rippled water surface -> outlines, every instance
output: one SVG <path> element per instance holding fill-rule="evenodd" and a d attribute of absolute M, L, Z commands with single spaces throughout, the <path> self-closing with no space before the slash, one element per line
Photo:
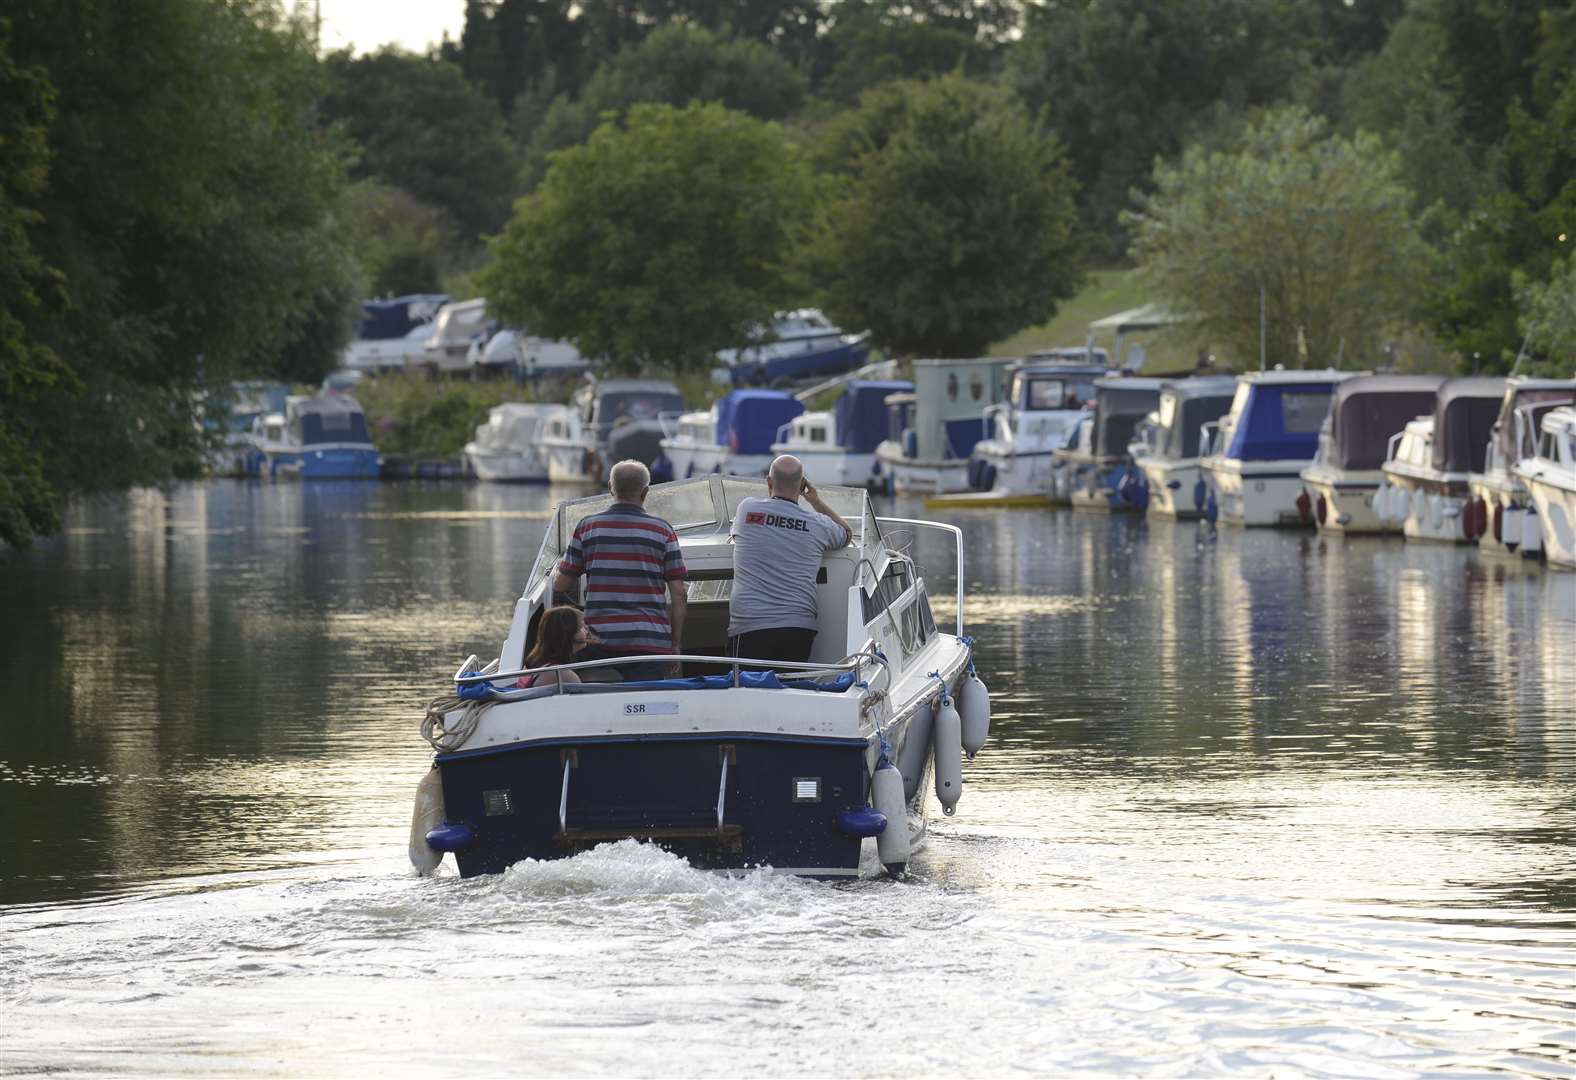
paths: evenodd
<path fill-rule="evenodd" d="M 760 874 L 725 880 L 631 841 L 477 880 L 414 878 L 404 858 L 412 794 L 429 756 L 416 722 L 465 653 L 495 655 L 555 494 L 537 489 L 369 484 L 254 485 L 217 482 L 78 507 L 62 536 L 0 569 L 0 1074 L 442 1075 L 517 1074 L 805 1075 L 1055 1074 L 1576 1076 L 1576 576 L 1398 540 L 1323 542 L 1309 534 L 1234 531 L 1060 512 L 954 512 L 967 537 L 967 618 L 995 709 L 991 743 L 973 764 L 956 818 L 935 817 L 912 881 L 827 885 Z M 922 534 L 916 548 L 935 597 L 953 594 L 946 545 Z"/>

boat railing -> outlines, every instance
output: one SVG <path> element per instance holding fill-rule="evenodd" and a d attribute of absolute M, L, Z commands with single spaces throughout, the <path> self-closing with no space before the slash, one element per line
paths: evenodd
<path fill-rule="evenodd" d="M 927 528 L 950 533 L 954 541 L 956 569 L 956 635 L 963 638 L 964 618 L 964 579 L 962 531 L 959 527 L 944 523 L 924 520 L 892 517 L 877 517 L 878 524 L 902 524 L 917 528 Z"/>
<path fill-rule="evenodd" d="M 1212 456 L 1216 451 L 1214 444 L 1218 437 L 1220 424 L 1218 420 L 1206 422 L 1200 426 L 1199 443 L 1199 458 Z"/>
<path fill-rule="evenodd" d="M 566 671 L 577 671 L 635 663 L 702 663 L 710 665 L 728 665 L 731 669 L 732 686 L 739 687 L 742 669 L 827 673 L 858 672 L 868 663 L 877 663 L 890 672 L 887 662 L 873 639 L 867 639 L 861 649 L 843 660 L 831 663 L 817 663 L 687 654 L 646 654 L 606 658 L 493 673 L 474 670 L 479 659 L 473 654 L 464 661 L 454 676 L 454 683 L 461 687 Z M 565 683 L 561 678 L 557 682 L 557 693 L 562 694 Z"/>

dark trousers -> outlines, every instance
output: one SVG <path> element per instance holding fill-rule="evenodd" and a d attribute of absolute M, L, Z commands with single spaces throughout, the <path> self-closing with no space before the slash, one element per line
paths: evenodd
<path fill-rule="evenodd" d="M 799 628 L 769 628 L 732 636 L 729 641 L 730 654 L 735 657 L 743 658 L 792 662 L 808 662 L 816 634 L 816 630 Z"/>
<path fill-rule="evenodd" d="M 641 660 L 621 664 L 609 665 L 600 669 L 589 669 L 616 672 L 625 682 L 658 680 L 669 676 L 673 666 L 671 662 L 659 660 Z M 611 659 L 625 654 L 594 644 L 585 648 L 576 656 L 576 660 L 592 660 Z M 586 677 L 590 672 L 582 672 L 582 678 Z"/>

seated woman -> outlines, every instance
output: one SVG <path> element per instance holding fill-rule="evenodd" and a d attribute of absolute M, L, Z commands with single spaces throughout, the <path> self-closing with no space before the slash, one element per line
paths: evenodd
<path fill-rule="evenodd" d="M 551 607 L 543 613 L 537 628 L 535 645 L 525 658 L 525 667 L 532 668 L 574 663 L 576 652 L 595 640 L 585 626 L 581 612 L 576 608 L 568 606 Z M 517 682 L 517 687 L 524 688 L 579 683 L 580 679 L 573 670 L 524 675 Z"/>

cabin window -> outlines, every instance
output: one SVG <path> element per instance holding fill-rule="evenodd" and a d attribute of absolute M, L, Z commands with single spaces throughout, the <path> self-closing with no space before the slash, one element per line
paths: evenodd
<path fill-rule="evenodd" d="M 861 590 L 864 620 L 867 624 L 892 605 L 908 588 L 912 580 L 908 565 L 900 559 L 892 559 L 873 596 Z"/>
<path fill-rule="evenodd" d="M 1329 391 L 1315 392 L 1283 392 L 1280 397 L 1282 413 L 1282 428 L 1285 433 L 1318 433 L 1329 410 Z"/>
<path fill-rule="evenodd" d="M 1543 434 L 1538 456 L 1551 461 L 1559 461 L 1559 456 L 1556 447 L 1556 440 L 1553 432 Z"/>
<path fill-rule="evenodd" d="M 813 427 L 808 430 L 809 441 L 812 443 L 825 443 L 827 440 L 827 434 L 825 429 L 820 427 Z"/>
<path fill-rule="evenodd" d="M 954 401 L 958 400 L 959 388 L 959 382 L 956 373 L 949 373 L 947 380 L 946 389 L 947 396 L 949 400 Z"/>
<path fill-rule="evenodd" d="M 1058 379 L 1039 379 L 1030 381 L 1027 408 L 1034 410 L 1053 410 L 1063 408 L 1067 394 L 1062 381 Z"/>

